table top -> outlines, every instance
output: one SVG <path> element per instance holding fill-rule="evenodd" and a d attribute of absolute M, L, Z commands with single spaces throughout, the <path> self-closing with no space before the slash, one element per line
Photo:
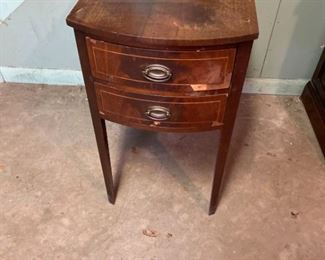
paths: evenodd
<path fill-rule="evenodd" d="M 103 37 L 114 42 L 127 45 L 148 47 L 163 46 L 177 47 L 178 46 L 212 46 L 228 44 L 254 40 L 258 37 L 258 28 L 255 4 L 254 0 L 119 0 L 79 0 L 67 18 L 67 23 L 76 29 L 99 37 Z"/>

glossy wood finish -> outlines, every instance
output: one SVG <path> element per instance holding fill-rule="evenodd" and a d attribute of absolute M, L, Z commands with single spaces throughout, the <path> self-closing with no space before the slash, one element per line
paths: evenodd
<path fill-rule="evenodd" d="M 301 97 L 301 101 L 302 100 L 312 125 L 321 148 L 325 158 L 325 51 L 324 49 L 322 56 L 314 74 L 312 79 L 306 86 Z"/>
<path fill-rule="evenodd" d="M 105 124 L 105 120 L 151 131 L 184 132 L 194 132 L 221 129 L 220 143 L 217 157 L 209 210 L 209 214 L 214 214 L 218 204 L 230 141 L 251 51 L 253 40 L 257 37 L 258 31 L 254 0 L 226 0 L 206 1 L 200 0 L 150 1 L 140 0 L 130 1 L 102 0 L 90 1 L 80 0 L 67 18 L 68 24 L 74 27 L 93 122 L 109 200 L 114 204 L 116 192 L 113 182 Z M 153 63 L 155 68 L 148 77 L 147 70 Z M 153 77 L 157 81 L 162 75 L 165 82 L 152 82 Z"/>
<path fill-rule="evenodd" d="M 106 39 L 110 42 L 131 46 L 136 46 L 152 48 L 160 48 L 192 46 L 211 46 L 249 41 L 256 39 L 258 35 L 258 30 L 255 3 L 253 0 L 215 0 L 211 1 L 203 0 L 175 0 L 171 1 L 143 0 L 122 1 L 112 0 L 80 0 L 66 19 L 69 25 L 81 31 L 101 37 L 105 35 Z"/>
<path fill-rule="evenodd" d="M 227 95 L 220 95 L 213 97 L 205 98 L 149 96 L 136 93 L 120 91 L 118 86 L 106 85 L 95 83 L 98 100 L 97 98 L 100 115 L 111 121 L 127 125 L 134 126 L 134 124 L 139 128 L 153 131 L 186 132 L 209 130 L 216 129 L 222 126 Z M 164 121 L 153 120 L 147 117 L 146 113 L 150 107 L 159 106 L 165 108 L 170 112 L 170 117 Z"/>
<path fill-rule="evenodd" d="M 170 85 L 170 89 L 177 91 L 177 87 L 181 85 L 188 85 L 194 91 L 202 91 L 229 88 L 233 69 L 236 51 L 234 48 L 211 51 L 197 51 L 193 52 L 187 51 L 166 51 L 148 50 L 112 44 L 87 38 L 87 43 L 90 62 L 93 75 L 96 78 L 104 80 L 113 80 L 117 78 L 128 81 L 139 82 L 144 86 L 152 83 L 143 76 L 143 72 L 148 65 L 155 64 L 159 64 L 167 67 L 171 71 L 172 75 L 168 81 L 160 84 L 166 84 Z"/>
<path fill-rule="evenodd" d="M 220 194 L 222 190 L 222 183 L 224 176 L 224 171 L 231 139 L 241 94 L 246 74 L 252 46 L 252 42 L 247 42 L 238 46 L 236 63 L 234 71 L 234 76 L 232 80 L 232 87 L 230 90 L 229 97 L 224 118 L 224 125 L 221 131 L 221 135 L 220 140 L 218 153 L 216 163 L 214 178 L 212 188 L 210 204 L 209 213 L 211 215 L 215 213 L 218 205 Z"/>
<path fill-rule="evenodd" d="M 101 118 L 99 113 L 94 85 L 91 75 L 90 65 L 87 53 L 85 38 L 85 35 L 78 31 L 75 31 L 75 35 L 77 44 L 82 71 L 85 83 L 86 90 L 93 124 L 100 158 L 102 169 L 109 201 L 113 204 L 115 203 L 116 195 L 115 188 L 113 182 L 112 170 L 111 165 L 110 157 L 105 120 Z"/>

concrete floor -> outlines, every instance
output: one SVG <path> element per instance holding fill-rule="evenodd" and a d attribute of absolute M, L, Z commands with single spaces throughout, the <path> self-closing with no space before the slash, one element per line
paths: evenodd
<path fill-rule="evenodd" d="M 239 260 L 267 259 L 292 260 L 302 259 L 315 260 L 325 259 L 325 166 L 323 158 L 302 105 L 297 97 L 283 97 L 244 95 L 242 99 L 227 169 L 228 175 L 222 199 L 216 215 L 208 217 L 207 212 L 212 174 L 218 140 L 216 132 L 193 134 L 157 134 L 132 129 L 108 123 L 109 137 L 114 171 L 120 182 L 116 206 L 108 204 L 84 88 L 32 85 L 0 84 L 0 259 L 110 259 L 114 260 L 157 259 L 198 259 Z"/>

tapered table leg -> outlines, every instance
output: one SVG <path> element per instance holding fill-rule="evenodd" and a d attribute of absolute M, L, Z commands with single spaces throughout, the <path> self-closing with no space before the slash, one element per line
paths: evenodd
<path fill-rule="evenodd" d="M 226 161 L 230 144 L 235 121 L 236 116 L 239 104 L 241 94 L 244 82 L 250 55 L 252 46 L 252 42 L 248 42 L 240 45 L 237 49 L 237 55 L 236 60 L 231 87 L 228 98 L 224 118 L 224 124 L 222 128 L 221 133 L 218 152 L 217 156 L 215 169 L 210 202 L 209 215 L 215 214 L 219 200 L 222 183 Z"/>
<path fill-rule="evenodd" d="M 91 73 L 89 65 L 89 60 L 87 54 L 85 39 L 85 35 L 76 30 L 75 33 L 78 48 L 79 56 L 82 67 L 85 84 L 91 115 L 95 133 L 99 154 L 103 173 L 107 192 L 108 197 L 109 201 L 113 204 L 115 203 L 115 191 L 113 183 L 113 178 L 112 174 L 110 156 L 106 129 L 105 120 L 101 118 L 98 109 L 96 96 L 95 89 L 93 83 L 91 79 Z"/>
<path fill-rule="evenodd" d="M 219 200 L 219 197 L 221 189 L 222 182 L 224 174 L 224 170 L 231 139 L 232 131 L 232 129 L 227 131 L 225 126 L 221 131 L 218 154 L 217 155 L 215 170 L 212 188 L 210 204 L 209 212 L 209 216 L 215 214 Z"/>
<path fill-rule="evenodd" d="M 93 123 L 96 137 L 99 154 L 104 178 L 108 197 L 110 203 L 114 204 L 115 202 L 115 191 L 114 187 L 113 180 L 111 165 L 109 149 L 107 137 L 106 127 L 104 119 L 97 118 L 93 118 Z"/>

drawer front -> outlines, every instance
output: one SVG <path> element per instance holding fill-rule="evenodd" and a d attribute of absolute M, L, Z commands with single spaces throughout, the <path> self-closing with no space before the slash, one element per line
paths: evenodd
<path fill-rule="evenodd" d="M 227 96 L 221 95 L 210 97 L 199 98 L 177 97 L 160 97 L 120 91 L 117 86 L 104 85 L 95 83 L 99 111 L 102 117 L 118 123 L 151 130 L 182 131 L 212 130 L 222 126 Z"/>
<path fill-rule="evenodd" d="M 176 91 L 184 91 L 181 87 L 185 85 L 192 91 L 200 91 L 221 89 L 225 89 L 229 88 L 231 80 L 236 52 L 235 48 L 221 50 L 205 51 L 163 51 L 147 50 L 117 45 L 112 44 L 87 38 L 87 45 L 92 73 L 95 78 L 112 81 L 115 79 L 144 84 L 143 86 L 155 84 L 162 85 L 160 84 L 168 85 Z"/>

